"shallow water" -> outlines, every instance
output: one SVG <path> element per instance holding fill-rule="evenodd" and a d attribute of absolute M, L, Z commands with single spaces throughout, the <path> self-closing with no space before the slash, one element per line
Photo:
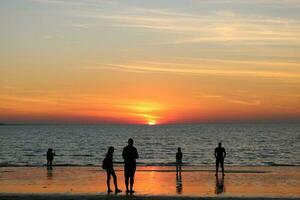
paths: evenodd
<path fill-rule="evenodd" d="M 115 146 L 114 160 L 117 162 L 122 162 L 121 154 L 123 148 L 126 144 L 129 137 L 133 138 L 140 155 L 139 163 L 143 165 L 171 165 L 174 161 L 177 147 L 181 147 L 184 155 L 183 158 L 184 163 L 192 165 L 204 164 L 207 165 L 214 164 L 214 149 L 219 141 L 222 141 L 227 153 L 227 157 L 225 161 L 227 165 L 247 166 L 282 165 L 300 165 L 300 124 L 218 124 L 184 125 L 147 126 L 127 125 L 50 125 L 0 126 L 0 163 L 2 166 L 19 165 L 34 165 L 39 166 L 45 164 L 45 155 L 48 148 L 53 148 L 56 153 L 54 163 L 60 165 L 99 165 L 107 150 L 108 146 Z"/>

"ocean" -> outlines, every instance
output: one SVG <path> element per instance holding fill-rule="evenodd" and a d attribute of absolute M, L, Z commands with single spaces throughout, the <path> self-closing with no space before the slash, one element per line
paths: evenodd
<path fill-rule="evenodd" d="M 300 124 L 292 123 L 255 123 L 235 124 L 208 124 L 174 125 L 157 125 L 153 126 L 143 125 L 6 125 L 0 126 L 0 166 L 42 166 L 46 164 L 46 152 L 48 148 L 53 148 L 56 154 L 53 164 L 65 166 L 92 166 L 100 165 L 104 157 L 109 146 L 115 146 L 114 160 L 117 164 L 121 164 L 123 160 L 121 155 L 123 147 L 127 145 L 128 138 L 134 138 L 134 145 L 138 150 L 140 157 L 138 160 L 138 165 L 170 165 L 174 164 L 177 147 L 181 147 L 183 154 L 183 161 L 185 165 L 214 165 L 215 160 L 214 155 L 214 150 L 218 142 L 222 142 L 227 154 L 225 161 L 225 165 L 238 166 L 274 166 L 287 165 L 296 166 L 300 165 Z"/>

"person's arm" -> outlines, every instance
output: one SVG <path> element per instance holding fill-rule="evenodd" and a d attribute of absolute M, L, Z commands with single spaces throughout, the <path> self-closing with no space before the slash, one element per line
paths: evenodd
<path fill-rule="evenodd" d="M 140 158 L 139 157 L 138 151 L 136 149 L 136 159 Z"/>
<path fill-rule="evenodd" d="M 123 148 L 122 155 L 122 156 L 125 161 L 125 148 Z"/>
<path fill-rule="evenodd" d="M 224 147 L 224 159 L 226 156 L 226 151 Z"/>
<path fill-rule="evenodd" d="M 214 154 L 215 158 L 217 158 L 217 151 L 216 148 Z"/>

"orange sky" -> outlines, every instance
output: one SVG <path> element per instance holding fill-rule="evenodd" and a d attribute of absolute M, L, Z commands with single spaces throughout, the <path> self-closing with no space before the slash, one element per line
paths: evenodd
<path fill-rule="evenodd" d="M 300 119 L 300 20 L 299 15 L 300 5 L 291 0 L 284 4 L 277 0 L 248 2 L 240 1 L 187 1 L 183 6 L 181 1 L 167 1 L 163 4 L 145 1 L 79 1 L 25 0 L 21 2 L 9 0 L 0 2 L 1 45 L 0 50 L 0 122 L 15 123 L 120 123 L 143 124 L 188 123 L 252 121 L 287 121 Z"/>

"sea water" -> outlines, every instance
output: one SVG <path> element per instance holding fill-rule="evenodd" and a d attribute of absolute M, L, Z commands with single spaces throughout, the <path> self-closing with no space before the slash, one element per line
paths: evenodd
<path fill-rule="evenodd" d="M 122 162 L 122 150 L 127 144 L 128 138 L 133 138 L 140 157 L 137 162 L 141 165 L 170 165 L 174 164 L 176 151 L 178 147 L 182 148 L 184 165 L 213 165 L 215 161 L 214 154 L 215 147 L 221 142 L 225 148 L 227 153 L 225 161 L 226 165 L 241 166 L 289 165 L 300 165 L 300 125 L 295 123 L 259 123 L 239 124 L 235 124 L 202 124 L 180 125 L 157 125 L 153 126 L 143 125 L 6 125 L 0 126 L 0 166 L 43 166 L 46 162 L 46 152 L 48 148 L 54 149 L 56 155 L 54 159 L 54 164 L 59 165 L 75 166 L 100 165 L 109 146 L 114 146 L 115 150 L 114 155 L 114 160 L 117 164 Z"/>

